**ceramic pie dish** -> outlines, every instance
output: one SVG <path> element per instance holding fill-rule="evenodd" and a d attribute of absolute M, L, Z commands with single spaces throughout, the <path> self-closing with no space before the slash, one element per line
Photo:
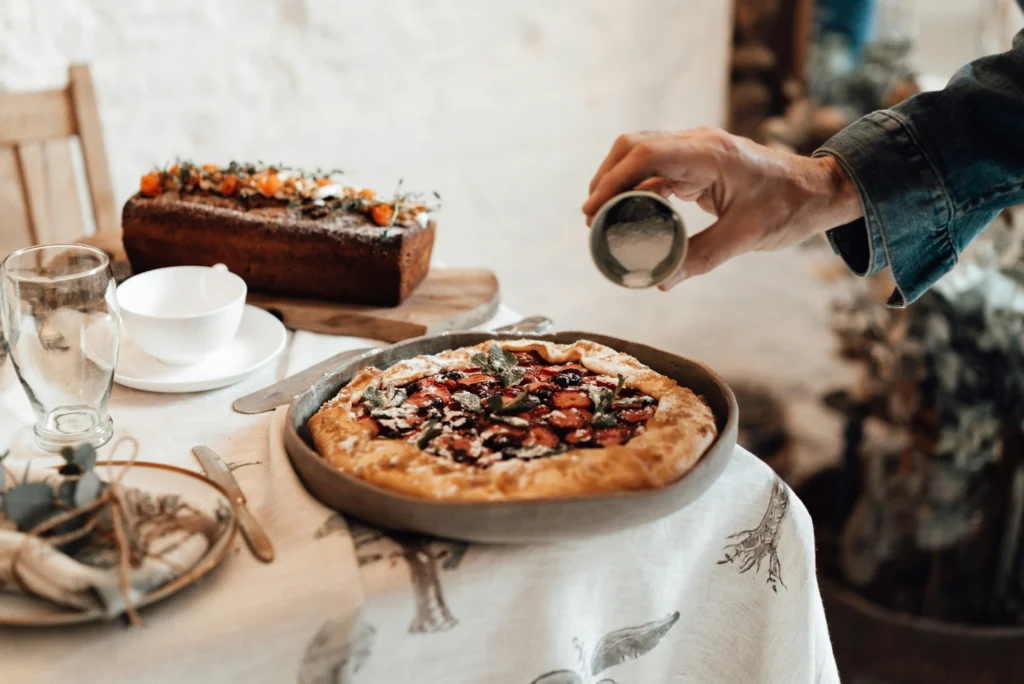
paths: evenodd
<path fill-rule="evenodd" d="M 659 519 L 686 506 L 704 494 L 725 468 L 735 447 L 738 424 L 738 408 L 730 387 L 712 371 L 699 363 L 648 346 L 598 334 L 571 331 L 529 337 L 566 345 L 585 338 L 631 355 L 655 371 L 673 379 L 704 397 L 715 416 L 718 434 L 696 466 L 678 481 L 659 489 L 578 496 L 570 498 L 474 502 L 438 501 L 402 495 L 350 476 L 328 464 L 313 448 L 307 425 L 310 418 L 366 365 L 384 369 L 407 358 L 478 344 L 490 339 L 519 339 L 522 335 L 497 335 L 485 332 L 455 332 L 410 340 L 354 358 L 298 396 L 289 408 L 284 436 L 286 449 L 300 478 L 313 496 L 329 507 L 379 527 L 417 532 L 467 541 L 494 543 L 527 543 L 555 541 L 610 533 Z"/>

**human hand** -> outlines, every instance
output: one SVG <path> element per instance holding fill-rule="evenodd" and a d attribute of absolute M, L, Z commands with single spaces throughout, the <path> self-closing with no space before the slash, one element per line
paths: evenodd
<path fill-rule="evenodd" d="M 717 129 L 701 128 L 679 132 L 648 132 L 620 136 L 590 183 L 590 195 L 583 207 L 588 226 L 601 206 L 616 194 L 635 187 L 693 202 L 719 219 L 711 227 L 691 237 L 684 264 L 659 288 L 666 291 L 686 278 L 707 273 L 729 259 L 746 252 L 775 250 L 795 244 L 813 235 L 850 222 L 864 215 L 854 184 L 833 157 L 810 158 L 774 150 Z"/>

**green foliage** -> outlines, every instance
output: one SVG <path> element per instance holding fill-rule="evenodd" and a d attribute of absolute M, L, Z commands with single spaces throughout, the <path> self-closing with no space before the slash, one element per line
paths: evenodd
<path fill-rule="evenodd" d="M 13 522 L 19 531 L 26 532 L 54 517 L 90 504 L 102 495 L 106 486 L 95 473 L 96 451 L 91 445 L 82 445 L 76 448 L 66 448 L 60 452 L 66 463 L 57 471 L 65 478 L 56 484 L 27 481 L 28 467 L 22 482 L 2 492 L 5 479 L 4 469 L 0 467 L 0 510 L 5 518 Z M 54 533 L 64 534 L 75 531 L 87 522 L 87 516 L 81 516 L 63 523 L 53 530 Z M 6 457 L 6 453 L 0 456 L 0 462 Z"/>

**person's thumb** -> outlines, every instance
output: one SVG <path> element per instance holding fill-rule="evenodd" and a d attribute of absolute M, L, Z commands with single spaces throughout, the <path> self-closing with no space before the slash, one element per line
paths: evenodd
<path fill-rule="evenodd" d="M 691 277 L 706 274 L 726 261 L 746 251 L 747 236 L 727 219 L 724 217 L 706 229 L 690 238 L 684 261 L 670 277 L 658 287 L 663 291 L 668 291 L 683 281 Z"/>

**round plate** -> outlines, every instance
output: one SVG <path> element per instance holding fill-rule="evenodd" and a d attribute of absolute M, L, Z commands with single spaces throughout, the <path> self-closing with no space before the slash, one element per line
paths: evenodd
<path fill-rule="evenodd" d="M 199 474 L 164 464 L 135 462 L 126 470 L 120 483 L 128 487 L 135 487 L 154 494 L 177 494 L 204 513 L 212 517 L 220 510 L 230 511 L 230 521 L 221 528 L 221 533 L 204 555 L 188 572 L 145 596 L 136 604 L 136 608 L 141 608 L 168 597 L 194 582 L 217 566 L 226 555 L 237 529 L 237 521 L 229 498 L 218 486 Z M 77 611 L 53 604 L 38 598 L 22 594 L 0 592 L 0 625 L 35 626 L 67 625 L 103 620 L 106 616 L 100 611 Z M 95 471 L 106 482 L 110 476 L 107 471 L 112 469 L 115 476 L 121 472 L 121 468 L 109 469 L 105 466 L 125 466 L 125 461 L 97 462 Z"/>
<path fill-rule="evenodd" d="M 419 532 L 449 538 L 488 543 L 530 543 L 555 541 L 609 533 L 652 521 L 683 508 L 699 498 L 723 472 L 735 447 L 738 428 L 738 407 L 730 387 L 712 371 L 699 363 L 644 345 L 602 335 L 580 332 L 524 336 L 567 345 L 586 338 L 633 356 L 652 369 L 679 382 L 704 397 L 715 415 L 719 434 L 694 468 L 678 481 L 660 489 L 555 499 L 484 502 L 449 502 L 416 498 L 389 491 L 349 475 L 329 465 L 314 450 L 307 427 L 308 419 L 364 366 L 388 367 L 403 359 L 473 345 L 491 339 L 519 339 L 524 335 L 497 335 L 485 332 L 457 332 L 410 340 L 364 355 L 345 364 L 298 397 L 290 406 L 284 435 L 285 445 L 294 467 L 310 492 L 325 505 L 380 527 Z"/>
<path fill-rule="evenodd" d="M 135 346 L 127 336 L 123 335 L 114 379 L 118 384 L 135 389 L 163 393 L 181 393 L 202 391 L 220 388 L 236 383 L 276 358 L 285 347 L 287 336 L 285 326 L 271 314 L 252 306 L 246 306 L 238 332 L 228 345 L 200 363 L 192 366 L 180 367 L 166 365 Z"/>

